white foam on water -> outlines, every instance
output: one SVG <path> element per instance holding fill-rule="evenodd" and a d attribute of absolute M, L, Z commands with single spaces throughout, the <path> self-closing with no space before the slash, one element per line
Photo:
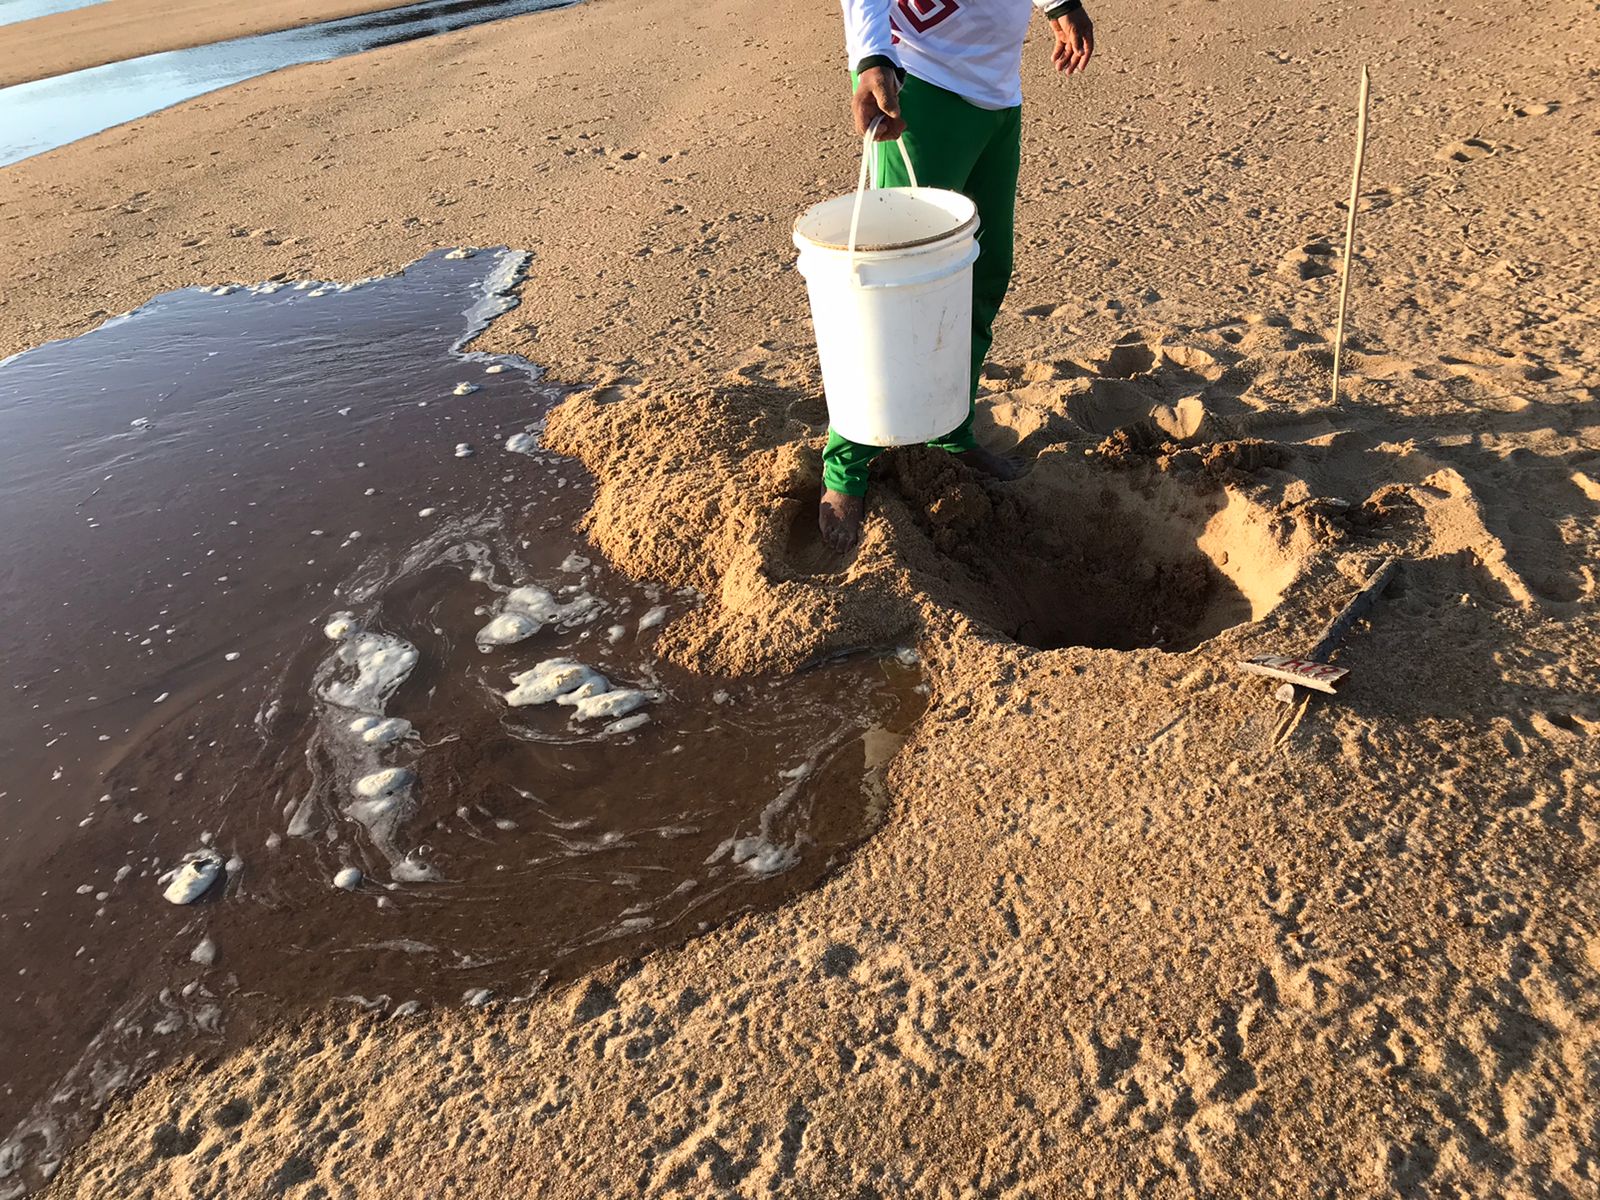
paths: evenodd
<path fill-rule="evenodd" d="M 480 386 L 471 382 L 463 381 L 457 384 L 453 390 L 453 395 L 458 396 L 464 396 L 472 394 L 480 390 Z"/>
<path fill-rule="evenodd" d="M 653 694 L 640 689 L 623 688 L 609 691 L 580 700 L 574 706 L 574 718 L 580 721 L 601 718 L 624 717 L 654 700 Z"/>
<path fill-rule="evenodd" d="M 495 374 L 504 373 L 508 369 L 505 364 L 496 362 L 490 365 L 485 368 L 485 374 Z"/>
<path fill-rule="evenodd" d="M 658 605 L 649 609 L 640 619 L 638 623 L 638 628 L 640 632 L 659 626 L 665 621 L 668 611 L 666 607 Z"/>
<path fill-rule="evenodd" d="M 540 447 L 536 436 L 528 432 L 518 432 L 507 438 L 504 447 L 507 451 L 520 454 L 532 454 Z"/>
<path fill-rule="evenodd" d="M 415 667 L 419 656 L 415 647 L 402 639 L 389 635 L 366 632 L 347 637 L 334 654 L 335 670 L 346 678 L 321 681 L 318 691 L 324 700 L 355 711 L 381 715 L 389 699 Z M 351 667 L 355 671 L 354 678 L 348 677 Z"/>
<path fill-rule="evenodd" d="M 466 1006 L 476 1008 L 481 1007 L 488 1003 L 493 995 L 492 990 L 485 988 L 467 989 L 463 996 L 463 1002 Z"/>
<path fill-rule="evenodd" d="M 472 248 L 460 247 L 452 250 L 445 254 L 445 258 L 451 260 L 461 260 L 468 259 L 474 256 L 475 252 Z"/>
<path fill-rule="evenodd" d="M 404 767 L 390 767 L 364 775 L 352 783 L 352 792 L 365 799 L 385 799 L 408 790 L 416 778 L 413 772 Z"/>
<path fill-rule="evenodd" d="M 218 954 L 218 949 L 214 940 L 207 935 L 194 947 L 189 956 L 191 962 L 204 967 L 208 967 L 215 964 Z"/>
<path fill-rule="evenodd" d="M 760 837 L 750 837 L 735 840 L 731 847 L 731 861 L 757 876 L 766 876 L 786 871 L 798 863 L 800 857 L 798 849 L 793 846 L 776 845 Z"/>
<path fill-rule="evenodd" d="M 414 728 L 410 722 L 402 718 L 386 718 L 375 720 L 369 717 L 365 717 L 358 720 L 374 722 L 359 731 L 363 742 L 369 745 L 387 745 L 407 738 L 414 732 Z M 355 731 L 355 722 L 350 728 Z"/>
<path fill-rule="evenodd" d="M 353 891 L 361 884 L 363 877 L 362 872 L 354 867 L 347 867 L 337 872 L 332 881 L 334 886 L 342 890 Z"/>
<path fill-rule="evenodd" d="M 627 633 L 627 629 L 624 625 L 616 624 L 609 627 L 606 634 L 608 642 L 615 644 L 621 640 Z"/>
<path fill-rule="evenodd" d="M 324 633 L 331 640 L 341 640 L 360 631 L 361 626 L 352 613 L 346 611 L 334 614 L 324 626 Z M 313 531 L 314 535 L 321 531 Z"/>
<path fill-rule="evenodd" d="M 568 630 L 595 621 L 606 609 L 606 605 L 598 597 L 580 590 L 573 593 L 565 604 L 560 607 L 559 614 L 554 622 L 559 629 Z"/>
<path fill-rule="evenodd" d="M 565 706 L 575 706 L 590 698 L 604 694 L 610 690 L 610 682 L 597 674 L 577 688 L 556 698 L 556 703 Z"/>
<path fill-rule="evenodd" d="M 391 874 L 393 879 L 399 882 L 410 882 L 417 883 L 438 881 L 441 877 L 433 867 L 413 857 L 408 856 L 392 867 Z"/>
<path fill-rule="evenodd" d="M 548 624 L 564 630 L 572 628 L 597 618 L 604 606 L 597 598 L 581 591 L 564 604 L 546 589 L 535 585 L 524 585 L 511 590 L 501 600 L 502 611 L 477 633 L 476 640 L 481 648 L 520 642 L 538 633 Z"/>
<path fill-rule="evenodd" d="M 391 877 L 397 881 L 433 879 L 431 872 L 413 863 L 401 840 L 403 824 L 415 809 L 413 790 L 417 780 L 413 771 L 403 767 L 384 767 L 360 776 L 348 785 L 352 798 L 342 809 L 344 815 L 364 827 L 372 844 L 391 863 Z M 366 756 L 367 765 L 371 765 L 372 748 L 358 742 L 353 752 L 359 757 Z M 339 756 L 344 759 L 352 750 L 344 750 Z"/>
<path fill-rule="evenodd" d="M 646 712 L 638 712 L 619 719 L 605 726 L 601 732 L 602 736 L 616 736 L 631 732 L 651 723 L 651 715 Z"/>
<path fill-rule="evenodd" d="M 498 253 L 496 267 L 481 284 L 482 296 L 465 315 L 468 323 L 468 329 L 452 349 L 457 350 L 471 341 L 496 317 L 513 309 L 519 302 L 514 290 L 531 256 L 528 251 L 507 251 Z"/>
<path fill-rule="evenodd" d="M 432 507 L 426 507 L 419 510 L 417 515 L 424 518 L 432 516 L 437 510 Z"/>
<path fill-rule="evenodd" d="M 455 448 L 454 453 L 455 457 L 460 458 L 471 457 L 475 452 L 472 446 L 468 443 L 458 443 Z"/>
<path fill-rule="evenodd" d="M 512 689 L 502 695 L 509 706 L 519 707 L 549 703 L 600 676 L 590 668 L 570 659 L 549 659 L 528 670 L 512 676 Z"/>
<path fill-rule="evenodd" d="M 801 763 L 777 773 L 784 785 L 776 796 L 763 807 L 759 817 L 759 830 L 755 835 L 725 839 L 706 860 L 707 865 L 726 857 L 752 874 L 763 877 L 788 870 L 799 862 L 803 834 L 787 844 L 777 839 L 778 819 L 793 808 L 804 784 L 828 755 L 851 738 L 851 730 L 846 726 L 832 731 L 813 747 Z"/>
<path fill-rule="evenodd" d="M 573 573 L 580 573 L 586 570 L 591 564 L 591 560 L 573 551 L 567 555 L 560 565 L 559 569 L 564 572 Z"/>
<path fill-rule="evenodd" d="M 207 851 L 193 854 L 175 869 L 160 876 L 158 883 L 164 885 L 163 897 L 171 903 L 178 905 L 189 905 L 206 893 L 224 869 L 220 855 Z"/>
<path fill-rule="evenodd" d="M 506 609 L 524 614 L 544 623 L 555 623 L 561 621 L 563 616 L 563 607 L 550 591 L 535 585 L 526 585 L 515 588 L 505 595 L 502 603 Z"/>
<path fill-rule="evenodd" d="M 543 628 L 543 623 L 523 613 L 517 612 L 503 612 L 495 617 L 476 634 L 476 643 L 483 648 L 495 646 L 515 644 L 535 635 Z"/>

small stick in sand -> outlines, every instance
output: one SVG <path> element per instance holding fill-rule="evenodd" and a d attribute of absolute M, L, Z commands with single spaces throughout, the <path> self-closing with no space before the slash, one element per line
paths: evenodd
<path fill-rule="evenodd" d="M 1341 273 L 1341 281 L 1334 352 L 1332 387 L 1332 399 L 1335 404 L 1338 400 L 1341 363 L 1345 337 L 1345 322 L 1350 283 L 1350 271 L 1365 153 L 1370 79 L 1367 67 L 1363 65 L 1358 104 L 1359 111 L 1357 129 L 1354 171 L 1348 211 L 1345 243 Z"/>
<path fill-rule="evenodd" d="M 1327 625 L 1310 651 L 1302 656 L 1264 655 L 1239 662 L 1238 666 L 1245 671 L 1285 681 L 1274 695 L 1285 704 L 1296 698 L 1296 687 L 1334 694 L 1336 684 L 1349 673 L 1347 668 L 1329 666 L 1328 661 L 1355 623 L 1372 608 L 1399 568 L 1399 560 L 1391 557 L 1384 560 L 1365 582 L 1362 588 Z"/>

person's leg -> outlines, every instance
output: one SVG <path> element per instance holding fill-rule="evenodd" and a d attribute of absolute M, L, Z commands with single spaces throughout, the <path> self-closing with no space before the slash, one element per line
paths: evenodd
<path fill-rule="evenodd" d="M 908 75 L 900 93 L 900 104 L 908 128 L 902 136 L 920 185 L 963 192 L 990 135 L 986 119 L 993 116 L 949 92 Z M 858 540 L 871 462 L 882 452 L 882 448 L 851 441 L 830 428 L 823 456 L 823 493 L 819 510 L 819 523 L 825 542 L 838 549 L 846 549 Z M 901 187 L 910 183 L 901 154 L 894 145 L 883 141 L 875 145 L 878 186 Z"/>
<path fill-rule="evenodd" d="M 974 266 L 974 283 L 970 386 L 972 402 L 967 419 L 956 430 L 929 445 L 958 454 L 979 456 L 970 463 L 979 469 L 1008 479 L 1019 471 L 1001 465 L 1009 462 L 978 448 L 972 430 L 981 369 L 993 340 L 993 325 L 1009 285 L 1013 267 L 1015 199 L 1020 167 L 1021 108 L 1013 108 L 984 114 L 992 119 L 990 135 L 961 190 L 978 205 L 980 254 Z"/>
<path fill-rule="evenodd" d="M 998 114 L 975 107 L 955 94 L 912 76 L 907 76 L 899 97 L 907 127 L 901 138 L 910 157 L 920 185 L 966 193 L 967 184 L 990 139 L 992 118 Z M 879 187 L 910 187 L 903 158 L 893 142 L 878 142 L 874 146 Z"/>
<path fill-rule="evenodd" d="M 825 488 L 843 495 L 859 497 L 866 495 L 869 464 L 883 452 L 883 448 L 854 442 L 842 436 L 830 427 L 823 455 L 823 480 Z"/>
<path fill-rule="evenodd" d="M 992 114 L 971 105 L 952 93 L 908 75 L 900 93 L 901 110 L 908 126 L 902 137 L 920 185 L 964 192 L 989 138 Z M 850 441 L 831 429 L 823 457 L 825 487 L 845 495 L 864 496 L 870 464 L 883 449 Z M 911 184 L 900 152 L 891 142 L 878 142 L 874 148 L 879 187 L 905 187 Z"/>

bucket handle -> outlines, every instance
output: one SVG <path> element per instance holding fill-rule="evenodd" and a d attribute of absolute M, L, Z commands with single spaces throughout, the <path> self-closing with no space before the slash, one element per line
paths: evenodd
<path fill-rule="evenodd" d="M 849 233 L 848 251 L 853 260 L 856 249 L 859 222 L 868 181 L 869 164 L 872 164 L 872 185 L 875 190 L 878 185 L 875 156 L 872 152 L 875 133 L 884 118 L 880 115 L 872 120 L 863 139 L 863 151 Z M 899 150 L 913 188 L 918 186 L 916 174 L 903 139 L 894 139 Z"/>

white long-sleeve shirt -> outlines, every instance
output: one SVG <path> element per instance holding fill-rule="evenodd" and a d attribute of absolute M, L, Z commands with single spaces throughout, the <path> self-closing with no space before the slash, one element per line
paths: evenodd
<path fill-rule="evenodd" d="M 842 0 L 849 62 L 852 68 L 869 56 L 884 55 L 910 74 L 956 94 L 976 106 L 987 109 L 1001 109 L 1021 104 L 1020 68 L 1023 42 L 1032 13 L 1059 5 L 1062 0 Z"/>

